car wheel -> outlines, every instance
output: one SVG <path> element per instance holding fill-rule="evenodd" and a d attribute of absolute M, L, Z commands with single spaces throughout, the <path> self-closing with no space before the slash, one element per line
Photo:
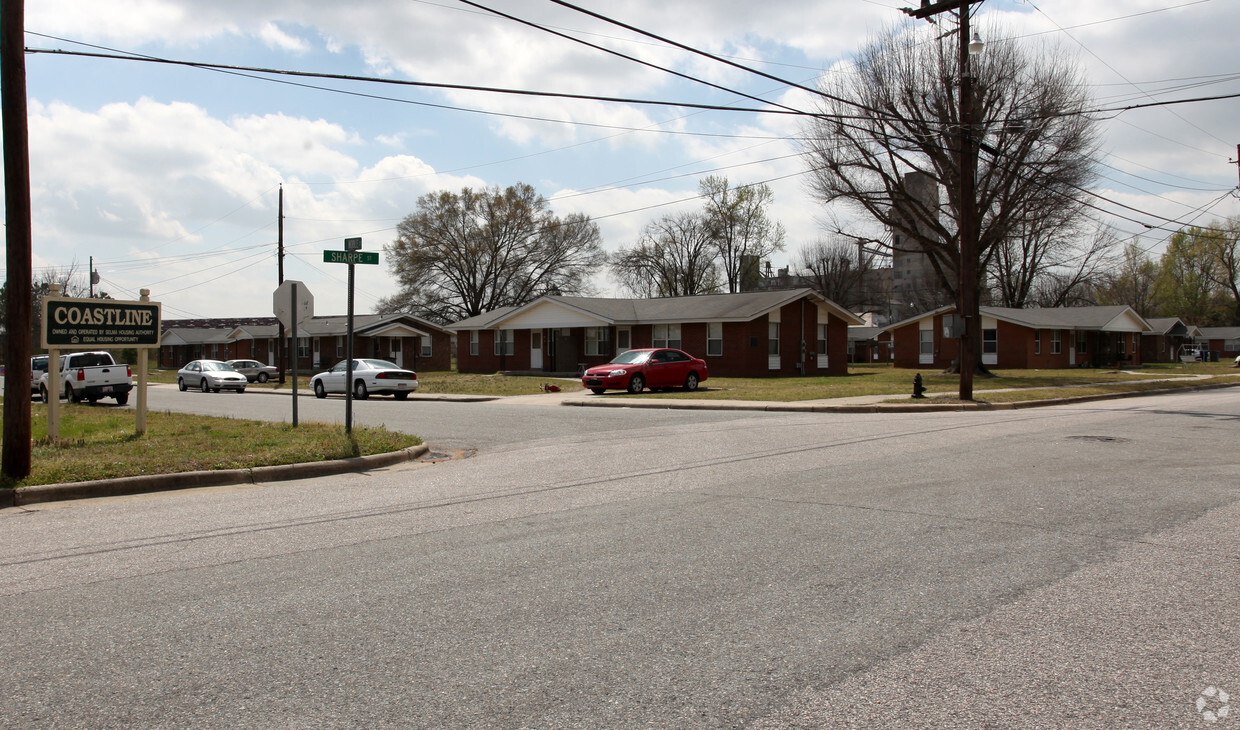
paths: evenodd
<path fill-rule="evenodd" d="M 178 377 L 177 382 L 178 387 L 179 391 L 184 392 L 187 390 L 187 386 L 182 378 Z"/>
<path fill-rule="evenodd" d="M 65 383 L 64 398 L 68 402 L 79 403 L 81 400 L 81 396 L 75 393 L 71 385 Z"/>
<path fill-rule="evenodd" d="M 592 388 L 591 391 L 595 394 L 600 395 L 604 393 L 606 389 L 598 388 Z"/>
<path fill-rule="evenodd" d="M 238 388 L 236 392 L 239 394 L 243 393 L 245 392 L 245 388 Z"/>
<path fill-rule="evenodd" d="M 326 393 L 325 388 L 322 381 L 315 382 L 313 387 L 316 398 L 322 399 L 326 397 Z"/>
<path fill-rule="evenodd" d="M 364 381 L 359 380 L 355 383 L 354 390 L 354 398 L 357 400 L 366 400 L 368 397 L 368 391 Z"/>
<path fill-rule="evenodd" d="M 690 392 L 697 390 L 699 383 L 698 375 L 694 372 L 690 372 L 687 376 L 684 386 L 684 390 Z"/>
<path fill-rule="evenodd" d="M 639 375 L 633 375 L 630 380 L 627 389 L 628 392 L 632 394 L 638 394 L 645 388 L 645 382 L 643 376 Z"/>
<path fill-rule="evenodd" d="M 264 372 L 260 372 L 257 376 L 257 382 L 262 383 L 266 383 L 269 378 L 268 374 Z"/>
<path fill-rule="evenodd" d="M 200 383 L 200 392 L 205 393 L 209 392 L 209 386 L 207 380 L 204 378 Z"/>
<path fill-rule="evenodd" d="M 213 387 L 212 390 L 213 393 L 219 393 L 221 390 L 221 388 L 219 387 Z"/>
<path fill-rule="evenodd" d="M 40 397 L 45 404 L 49 402 L 48 396 L 48 392 L 45 386 L 40 385 Z"/>
<path fill-rule="evenodd" d="M 407 392 L 397 392 L 393 394 L 395 400 L 407 400 L 409 393 Z"/>
<path fill-rule="evenodd" d="M 128 400 L 128 393 L 115 396 L 116 401 L 119 406 L 123 406 L 127 404 Z"/>

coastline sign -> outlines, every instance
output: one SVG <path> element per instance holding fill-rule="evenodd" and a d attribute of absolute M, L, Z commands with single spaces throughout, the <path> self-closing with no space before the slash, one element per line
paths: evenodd
<path fill-rule="evenodd" d="M 364 264 L 378 264 L 379 252 L 371 252 L 356 250 L 339 251 L 337 250 L 325 250 L 323 253 L 323 261 L 329 263 Z"/>
<path fill-rule="evenodd" d="M 121 347 L 155 347 L 159 346 L 161 319 L 161 304 L 152 302 L 54 297 L 44 297 L 42 304 L 42 343 L 43 348 L 84 347 L 116 348 Z"/>

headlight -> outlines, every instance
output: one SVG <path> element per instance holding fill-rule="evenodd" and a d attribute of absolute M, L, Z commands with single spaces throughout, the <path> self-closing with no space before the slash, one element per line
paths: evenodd
<path fill-rule="evenodd" d="M 617 369 L 610 371 L 609 376 L 622 376 L 628 373 L 626 369 Z"/>

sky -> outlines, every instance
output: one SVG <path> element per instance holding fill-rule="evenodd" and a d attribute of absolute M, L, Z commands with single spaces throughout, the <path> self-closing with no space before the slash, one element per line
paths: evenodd
<path fill-rule="evenodd" d="M 644 225 L 666 214 L 699 209 L 698 182 L 707 175 L 725 175 L 732 184 L 767 183 L 775 194 L 770 212 L 787 230 L 787 248 L 770 261 L 776 268 L 795 263 L 799 248 L 824 236 L 825 209 L 811 197 L 796 141 L 802 122 L 792 115 L 697 109 L 683 104 L 760 107 L 729 89 L 798 109 L 812 109 L 811 95 L 784 82 L 813 87 L 828 74 L 847 73 L 850 57 L 875 36 L 912 21 L 900 9 L 916 0 L 629 0 L 623 3 L 581 0 L 575 6 L 777 78 L 768 78 L 672 46 L 549 0 L 265 0 L 26 0 L 26 30 L 34 273 L 73 267 L 84 276 L 92 258 L 104 292 L 133 301 L 145 287 L 167 318 L 270 316 L 277 281 L 278 199 L 284 197 L 285 278 L 306 283 L 318 315 L 344 314 L 347 306 L 347 265 L 323 262 L 323 251 L 343 249 L 344 238 L 362 237 L 364 250 L 381 252 L 379 266 L 357 265 L 355 311 L 365 314 L 397 289 L 382 248 L 425 193 L 528 183 L 548 199 L 555 214 L 585 213 L 599 224 L 607 251 L 633 244 Z M 1174 229 L 1240 215 L 1237 197 L 1240 97 L 1117 110 L 1131 105 L 1240 95 L 1240 59 L 1231 42 L 1240 21 L 1240 2 L 1226 0 L 988 0 L 974 4 L 973 25 L 986 42 L 1025 42 L 1042 52 L 1066 55 L 1081 63 L 1102 122 L 1095 217 L 1157 256 Z M 33 52 L 86 52 L 363 77 L 673 102 L 668 105 L 543 97 L 213 70 L 183 65 Z M 602 270 L 593 282 L 600 296 L 622 295 Z M 571 40 L 588 42 L 682 74 L 688 79 Z"/>

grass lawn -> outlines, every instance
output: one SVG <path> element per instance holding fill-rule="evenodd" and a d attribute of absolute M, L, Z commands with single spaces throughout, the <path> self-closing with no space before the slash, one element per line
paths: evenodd
<path fill-rule="evenodd" d="M 135 411 L 99 405 L 61 404 L 60 443 L 52 444 L 47 437 L 47 407 L 38 402 L 32 406 L 32 473 L 19 483 L 2 483 L 3 488 L 188 471 L 242 468 L 319 461 L 395 451 L 422 443 L 417 437 L 376 428 L 354 426 L 351 440 L 340 425 L 302 422 L 297 429 L 288 424 L 148 411 L 146 435 L 135 436 Z"/>
<path fill-rule="evenodd" d="M 695 394 L 676 390 L 663 393 L 643 392 L 642 397 L 718 400 L 749 400 L 786 402 L 866 395 L 910 395 L 915 374 L 921 373 L 924 385 L 930 393 L 955 393 L 958 389 L 958 375 L 933 371 L 894 368 L 890 365 L 853 364 L 848 375 L 771 378 L 711 378 Z M 1028 389 L 1054 389 L 1069 386 L 1077 387 L 1100 383 L 1120 383 L 1158 378 L 1174 378 L 1192 375 L 1240 375 L 1229 363 L 1196 363 L 1192 364 L 1155 364 L 1131 371 L 1103 370 L 1077 368 L 1058 370 L 1006 370 L 975 378 L 974 392 L 1015 388 Z M 554 384 L 567 392 L 584 391 L 578 379 L 561 379 L 539 376 L 492 374 L 464 374 L 453 371 L 419 371 L 419 393 L 500 396 L 540 393 L 544 384 Z M 264 385 L 252 383 L 250 389 L 291 389 L 291 377 L 282 387 L 274 381 Z M 175 383 L 175 371 L 161 371 L 158 377 L 153 375 L 152 382 Z M 1020 399 L 1014 396 L 979 393 L 977 397 L 984 400 Z M 299 378 L 299 390 L 310 391 L 307 375 Z M 1061 397 L 1034 392 L 1031 397 Z M 626 397 L 622 393 L 614 392 L 615 397 Z"/>

